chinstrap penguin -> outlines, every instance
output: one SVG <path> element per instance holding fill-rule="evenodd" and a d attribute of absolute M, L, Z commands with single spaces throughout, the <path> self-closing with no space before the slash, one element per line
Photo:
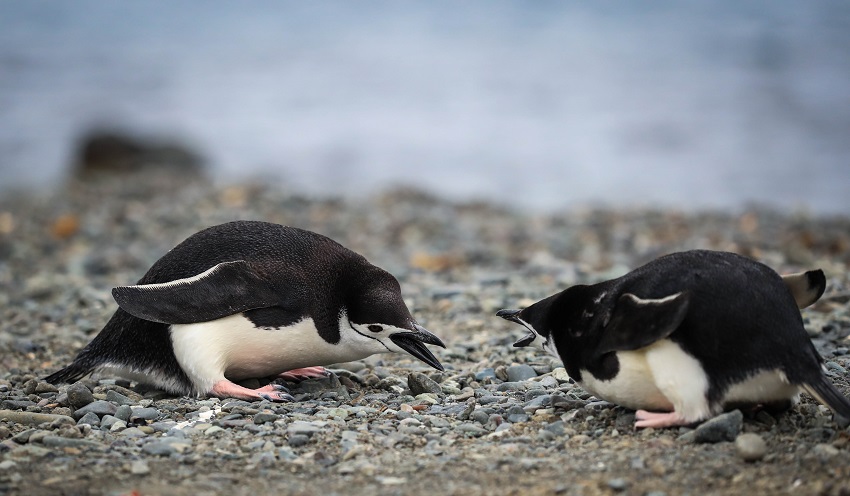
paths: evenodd
<path fill-rule="evenodd" d="M 695 250 L 663 256 L 619 278 L 592 285 L 576 285 L 521 310 L 501 310 L 496 315 L 525 327 L 529 333 L 515 343 L 514 347 L 537 346 L 561 359 L 570 377 L 594 395 L 636 411 L 636 427 L 661 427 L 690 424 L 712 417 L 731 405 L 791 405 L 801 388 L 832 409 L 837 423 L 845 427 L 850 419 L 850 401 L 830 383 L 824 373 L 822 360 L 806 333 L 799 309 L 813 304 L 824 292 L 826 281 L 822 271 L 816 270 L 782 277 L 767 266 L 735 253 Z"/>
<path fill-rule="evenodd" d="M 172 393 L 284 401 L 293 399 L 282 385 L 273 384 L 254 390 L 239 386 L 232 381 L 279 376 L 287 379 L 325 375 L 326 371 L 320 366 L 361 359 L 376 353 L 406 352 L 440 371 L 443 367 L 423 343 L 445 347 L 440 339 L 419 325 L 412 317 L 401 296 L 400 284 L 392 275 L 368 262 L 364 257 L 319 234 L 296 228 L 255 221 L 238 221 L 211 227 L 190 236 L 155 263 L 136 285 L 112 289 L 119 308 L 98 335 L 80 352 L 71 364 L 46 378 L 49 383 L 72 382 L 92 372 L 111 373 L 156 386 Z"/>

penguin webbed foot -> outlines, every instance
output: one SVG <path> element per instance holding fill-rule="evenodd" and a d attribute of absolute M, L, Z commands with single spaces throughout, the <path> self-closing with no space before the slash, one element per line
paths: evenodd
<path fill-rule="evenodd" d="M 291 395 L 286 387 L 279 384 L 272 384 L 256 389 L 252 389 L 246 388 L 225 379 L 217 382 L 211 389 L 210 394 L 218 397 L 225 398 L 229 397 L 251 401 L 264 400 L 275 402 L 289 402 L 294 401 L 294 397 Z"/>
<path fill-rule="evenodd" d="M 287 381 L 298 382 L 306 379 L 317 378 L 328 378 L 332 373 L 323 367 L 318 366 L 316 367 L 309 367 L 294 369 L 280 374 L 275 378 Z"/>
<path fill-rule="evenodd" d="M 636 420 L 635 425 L 635 429 L 644 428 L 661 428 L 668 427 L 689 425 L 693 423 L 692 421 L 687 421 L 676 412 L 651 412 L 644 410 L 637 410 L 635 413 Z"/>

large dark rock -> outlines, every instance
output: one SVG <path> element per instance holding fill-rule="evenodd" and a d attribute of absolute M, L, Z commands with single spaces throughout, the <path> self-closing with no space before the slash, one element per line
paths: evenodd
<path fill-rule="evenodd" d="M 75 177 L 88 179 L 99 176 L 139 172 L 170 171 L 190 176 L 200 176 L 203 168 L 203 160 L 200 155 L 185 144 L 141 138 L 114 131 L 92 131 L 83 136 L 78 142 L 73 162 L 73 172 Z"/>

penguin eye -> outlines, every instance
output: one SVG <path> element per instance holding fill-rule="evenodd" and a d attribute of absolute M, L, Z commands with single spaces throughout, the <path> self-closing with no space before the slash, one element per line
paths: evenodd
<path fill-rule="evenodd" d="M 369 331 L 377 333 L 382 331 L 384 329 L 379 325 L 374 325 L 374 324 L 368 326 Z"/>

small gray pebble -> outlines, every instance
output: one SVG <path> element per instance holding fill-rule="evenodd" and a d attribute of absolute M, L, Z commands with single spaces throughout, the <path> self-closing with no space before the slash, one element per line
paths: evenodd
<path fill-rule="evenodd" d="M 77 425 L 86 424 L 93 426 L 100 426 L 100 419 L 97 414 L 93 412 L 89 412 L 84 415 L 77 421 Z"/>
<path fill-rule="evenodd" d="M 607 483 L 608 487 L 615 491 L 624 491 L 628 486 L 627 480 L 620 478 L 616 478 L 614 479 L 610 479 Z"/>
<path fill-rule="evenodd" d="M 144 421 L 157 419 L 160 415 L 160 411 L 155 408 L 139 408 L 131 411 L 130 420 L 132 422 Z"/>
<path fill-rule="evenodd" d="M 90 389 L 80 382 L 78 382 L 69 386 L 66 392 L 68 397 L 68 403 L 75 409 L 81 408 L 93 402 L 94 398 Z"/>
<path fill-rule="evenodd" d="M 169 456 L 178 452 L 178 451 L 171 443 L 159 442 L 152 442 L 144 445 L 142 449 L 144 453 L 154 456 Z"/>
<path fill-rule="evenodd" d="M 122 405 L 118 407 L 113 415 L 120 420 L 125 421 L 123 422 L 128 422 L 132 413 L 132 410 L 129 405 Z"/>
<path fill-rule="evenodd" d="M 117 422 L 121 422 L 121 420 L 116 417 L 112 415 L 105 415 L 100 421 L 100 427 L 104 429 L 108 430 Z"/>
<path fill-rule="evenodd" d="M 439 384 L 423 374 L 414 372 L 409 374 L 407 380 L 408 387 L 414 396 L 424 393 L 431 393 L 437 395 L 442 395 L 442 389 Z"/>
<path fill-rule="evenodd" d="M 253 422 L 258 425 L 266 423 L 272 423 L 280 418 L 280 416 L 276 414 L 272 413 L 265 412 L 261 412 L 254 415 Z"/>
<path fill-rule="evenodd" d="M 507 367 L 507 377 L 509 382 L 520 382 L 537 377 L 537 373 L 532 366 L 524 364 L 514 365 Z"/>
<path fill-rule="evenodd" d="M 693 432 L 693 441 L 697 443 L 715 443 L 723 441 L 734 441 L 741 430 L 743 422 L 743 415 L 738 409 L 734 411 L 722 414 L 708 420 L 697 427 Z"/>
<path fill-rule="evenodd" d="M 482 381 L 486 378 L 495 378 L 496 376 L 494 368 L 486 368 L 481 370 L 474 375 L 476 381 Z"/>
<path fill-rule="evenodd" d="M 74 411 L 73 417 L 78 420 L 88 413 L 91 412 L 95 414 L 99 417 L 109 414 L 114 415 L 116 414 L 117 407 L 111 403 L 103 400 L 97 400 L 86 405 Z"/>
<path fill-rule="evenodd" d="M 134 403 L 132 399 L 118 392 L 113 390 L 109 390 L 106 394 L 106 400 L 120 406 L 123 405 L 131 405 Z"/>
<path fill-rule="evenodd" d="M 767 446 L 764 440 L 760 435 L 753 433 L 742 433 L 735 440 L 735 446 L 737 454 L 745 461 L 756 461 L 761 459 L 767 454 Z"/>
<path fill-rule="evenodd" d="M 299 447 L 307 444 L 310 440 L 309 436 L 302 434 L 295 434 L 290 436 L 288 440 L 288 444 L 292 447 Z"/>

